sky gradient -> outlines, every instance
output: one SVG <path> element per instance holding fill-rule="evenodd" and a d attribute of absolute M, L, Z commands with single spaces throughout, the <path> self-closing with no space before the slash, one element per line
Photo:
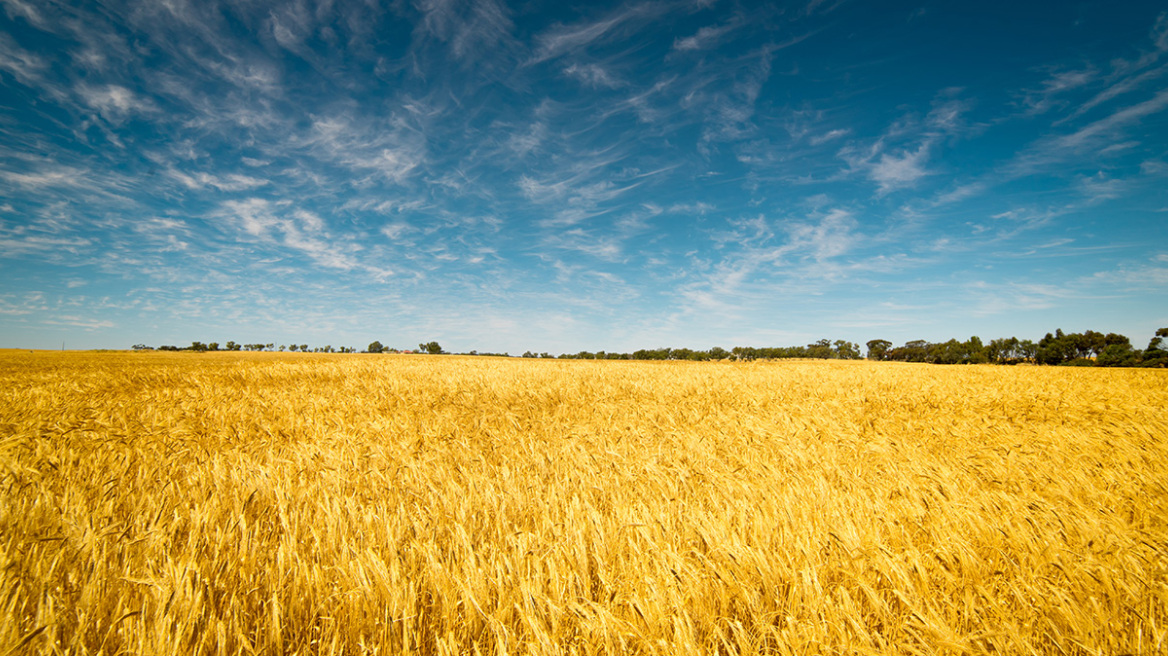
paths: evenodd
<path fill-rule="evenodd" d="M 666 2 L 587 3 L 426 0 L 415 2 L 81 2 L 0 0 L 0 348 L 108 348 L 213 341 L 409 346 L 436 339 L 449 351 L 576 351 L 795 345 L 829 339 L 1038 338 L 1055 328 L 1122 332 L 1139 348 L 1168 320 L 1168 16 L 1161 2 L 872 2 L 813 0 L 796 3 Z"/>

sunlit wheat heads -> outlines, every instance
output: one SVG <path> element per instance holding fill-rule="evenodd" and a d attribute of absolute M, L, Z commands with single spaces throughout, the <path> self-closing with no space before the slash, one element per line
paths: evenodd
<path fill-rule="evenodd" d="M 1162 654 L 1168 652 L 1168 376 L 1163 371 L 920 365 L 856 362 L 649 363 L 422 356 L 241 353 L 36 353 L 0 352 L 0 653 L 137 654 Z"/>

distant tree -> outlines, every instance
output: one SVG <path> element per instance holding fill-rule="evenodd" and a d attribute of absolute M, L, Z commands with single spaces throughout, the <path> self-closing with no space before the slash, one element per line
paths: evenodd
<path fill-rule="evenodd" d="M 1077 351 L 1076 355 L 1080 358 L 1088 358 L 1098 356 L 1110 342 L 1104 334 L 1092 330 L 1088 330 L 1081 334 L 1073 334 L 1068 336 L 1072 344 L 1074 344 Z M 1112 337 L 1117 337 L 1113 332 Z"/>
<path fill-rule="evenodd" d="M 153 348 L 144 344 L 136 344 L 132 346 L 132 349 L 136 351 L 141 350 L 153 350 Z"/>
<path fill-rule="evenodd" d="M 299 346 L 295 344 L 293 344 L 288 347 L 288 350 L 294 352 L 299 350 Z M 283 350 L 283 347 L 281 347 L 281 350 Z"/>
<path fill-rule="evenodd" d="M 969 364 L 983 364 L 989 361 L 984 344 L 979 336 L 971 336 L 963 345 L 964 351 L 962 363 Z"/>
<path fill-rule="evenodd" d="M 207 345 L 207 350 L 212 351 L 218 351 L 219 349 L 219 343 L 217 342 L 212 342 L 208 344 Z"/>
<path fill-rule="evenodd" d="M 731 353 L 735 360 L 742 361 L 750 361 L 756 359 L 757 355 L 757 350 L 752 347 L 735 346 L 731 349 Z"/>
<path fill-rule="evenodd" d="M 242 346 L 233 341 L 228 341 L 226 345 L 226 350 L 231 351 L 237 351 L 241 350 Z"/>
<path fill-rule="evenodd" d="M 380 341 L 375 340 L 368 345 L 366 352 L 371 353 L 383 353 L 384 347 Z"/>
<path fill-rule="evenodd" d="M 437 341 L 431 341 L 431 342 L 419 344 L 419 351 L 429 354 L 435 355 L 445 353 Z"/>
<path fill-rule="evenodd" d="M 1021 344 L 1015 336 L 1010 338 L 1000 338 L 992 340 L 985 348 L 985 354 L 987 361 L 996 364 L 1014 364 L 1022 360 L 1023 356 L 1021 352 Z"/>
<path fill-rule="evenodd" d="M 1078 356 L 1078 349 L 1077 344 L 1059 329 L 1054 334 L 1048 333 L 1038 342 L 1035 357 L 1038 364 L 1057 365 L 1062 364 Z"/>
<path fill-rule="evenodd" d="M 722 360 L 728 358 L 730 355 L 730 353 L 721 347 L 716 346 L 711 348 L 708 352 L 710 359 L 717 360 Z"/>
<path fill-rule="evenodd" d="M 1027 339 L 1019 341 L 1018 352 L 1023 361 L 1032 362 L 1036 360 L 1037 354 L 1037 345 L 1032 340 Z"/>
<path fill-rule="evenodd" d="M 871 360 L 884 360 L 888 351 L 892 346 L 891 341 L 880 339 L 875 339 L 867 342 L 866 344 L 868 351 L 867 357 Z"/>
<path fill-rule="evenodd" d="M 836 358 L 837 353 L 833 350 L 831 341 L 828 339 L 821 339 L 813 344 L 809 344 L 806 348 L 805 357 L 813 358 L 826 359 Z M 773 352 L 769 355 L 778 355 L 781 357 L 789 354 L 782 354 Z"/>
<path fill-rule="evenodd" d="M 188 350 L 199 352 L 204 352 L 208 350 L 208 346 L 201 342 L 197 341 L 193 341 L 190 347 L 188 347 Z"/>
<path fill-rule="evenodd" d="M 929 349 L 931 345 L 925 340 L 914 340 L 905 343 L 902 347 L 898 347 L 889 351 L 887 355 L 887 359 L 909 362 L 925 362 L 929 361 Z"/>
<path fill-rule="evenodd" d="M 834 349 L 837 357 L 841 359 L 845 359 L 849 360 L 860 359 L 861 355 L 858 345 L 844 340 L 836 340 L 834 343 Z"/>
<path fill-rule="evenodd" d="M 958 364 L 964 359 L 964 351 L 963 344 L 955 339 L 951 339 L 945 342 L 930 344 L 927 348 L 927 361 L 938 364 Z"/>
<path fill-rule="evenodd" d="M 1157 330 L 1154 337 L 1150 341 L 1146 350 L 1149 351 L 1163 350 L 1168 348 L 1168 344 L 1165 344 L 1165 339 L 1168 338 L 1168 326 Z"/>
<path fill-rule="evenodd" d="M 301 344 L 299 349 L 303 352 L 307 352 L 309 348 L 307 344 Z"/>
<path fill-rule="evenodd" d="M 1139 363 L 1139 353 L 1133 349 L 1129 344 L 1114 343 L 1106 345 L 1096 358 L 1096 362 L 1097 366 L 1110 367 L 1133 366 Z"/>
<path fill-rule="evenodd" d="M 1147 348 L 1142 355 L 1142 366 L 1149 367 L 1168 367 L 1168 343 L 1165 341 L 1168 336 L 1168 327 L 1157 329 L 1154 337 L 1150 340 Z"/>

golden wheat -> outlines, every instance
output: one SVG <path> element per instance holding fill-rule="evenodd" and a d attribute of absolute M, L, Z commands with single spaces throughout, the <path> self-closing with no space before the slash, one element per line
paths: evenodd
<path fill-rule="evenodd" d="M 0 653 L 151 654 L 829 654 L 1163 654 L 1168 646 L 1168 376 L 1162 371 L 938 366 L 831 362 L 731 363 L 649 363 L 408 356 L 241 354 L 34 354 L 0 353 Z"/>

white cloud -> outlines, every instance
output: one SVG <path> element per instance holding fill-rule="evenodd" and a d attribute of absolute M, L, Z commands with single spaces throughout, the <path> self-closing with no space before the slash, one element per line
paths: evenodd
<path fill-rule="evenodd" d="M 37 253 L 38 254 L 48 254 L 64 252 L 77 253 L 81 248 L 92 245 L 91 240 L 80 237 L 62 237 L 39 234 L 19 234 L 19 235 L 0 233 L 0 255 L 7 257 Z"/>
<path fill-rule="evenodd" d="M 414 231 L 414 228 L 408 224 L 403 222 L 398 222 L 384 225 L 379 231 L 391 240 L 396 241 L 400 240 L 402 236 L 410 232 Z"/>
<path fill-rule="evenodd" d="M 200 189 L 209 187 L 228 192 L 243 191 L 268 185 L 270 181 L 240 174 L 229 174 L 222 176 L 217 176 L 202 172 L 187 174 L 171 168 L 166 173 L 189 189 Z"/>
<path fill-rule="evenodd" d="M 852 130 L 848 129 L 833 129 L 823 134 L 814 136 L 808 140 L 811 145 L 816 146 L 841 138 L 849 134 Z"/>
<path fill-rule="evenodd" d="M 264 199 L 253 198 L 240 201 L 231 200 L 223 203 L 227 216 L 237 218 L 245 232 L 254 236 L 265 236 L 270 228 L 278 224 L 278 221 L 271 211 L 271 203 Z"/>
<path fill-rule="evenodd" d="M 1080 176 L 1077 180 L 1078 189 L 1090 202 L 1095 203 L 1120 197 L 1129 186 L 1126 181 L 1108 177 L 1104 172 L 1100 171 L 1093 176 Z"/>
<path fill-rule="evenodd" d="M 451 53 L 458 59 L 470 61 L 483 56 L 483 52 L 495 48 L 508 41 L 513 26 L 505 6 L 493 0 L 421 0 L 415 4 L 423 13 L 422 30 L 449 45 Z"/>
<path fill-rule="evenodd" d="M 929 143 L 923 143 L 914 151 L 903 151 L 896 155 L 885 153 L 881 154 L 878 162 L 869 165 L 869 177 L 879 184 L 879 194 L 885 194 L 900 188 L 911 187 L 920 179 L 930 174 L 923 166 L 928 158 Z"/>
<path fill-rule="evenodd" d="M 42 77 L 41 73 L 47 68 L 48 64 L 40 57 L 23 49 L 10 37 L 6 34 L 0 32 L 0 70 L 6 71 L 22 84 L 32 86 L 39 84 Z"/>
<path fill-rule="evenodd" d="M 932 205 L 937 206 L 955 203 L 974 197 L 984 192 L 987 188 L 985 184 L 980 182 L 973 182 L 960 185 L 950 191 L 942 193 L 933 200 Z"/>
<path fill-rule="evenodd" d="M 968 113 L 973 107 L 972 101 L 964 99 L 949 99 L 936 102 L 925 119 L 925 125 L 933 130 L 946 134 L 953 134 L 958 133 L 965 129 L 964 115 Z M 950 95 L 960 91 L 954 88 L 944 95 Z"/>
<path fill-rule="evenodd" d="M 113 84 L 96 86 L 85 84 L 80 84 L 75 89 L 77 93 L 88 106 L 98 111 L 100 115 L 108 121 L 115 123 L 122 121 L 131 114 L 153 111 L 155 106 L 152 101 L 138 97 L 130 90 L 122 86 Z"/>
<path fill-rule="evenodd" d="M 46 165 L 43 170 L 35 172 L 20 172 L 5 170 L 0 170 L 0 177 L 12 183 L 31 189 L 55 188 L 80 188 L 89 186 L 86 176 L 88 172 L 84 170 L 68 166 L 54 165 Z"/>
<path fill-rule="evenodd" d="M 851 213 L 841 209 L 833 209 L 816 222 L 797 222 L 789 224 L 785 227 L 790 239 L 787 245 L 778 250 L 784 253 L 806 253 L 816 260 L 821 261 L 840 256 L 852 250 L 858 240 L 855 230 L 859 225 Z"/>
<path fill-rule="evenodd" d="M 539 62 L 558 57 L 570 52 L 584 49 L 596 42 L 603 41 L 627 23 L 637 23 L 649 20 L 660 13 L 664 8 L 653 3 L 642 3 L 626 7 L 604 19 L 586 23 L 582 23 L 568 26 L 560 25 L 538 36 L 539 47 L 535 51 L 534 61 Z"/>
<path fill-rule="evenodd" d="M 604 68 L 596 64 L 573 64 L 563 70 L 565 74 L 581 81 L 585 85 L 595 88 L 606 88 L 613 89 L 623 86 L 623 82 L 615 78 Z"/>
<path fill-rule="evenodd" d="M 344 116 L 315 119 L 310 136 L 303 142 L 322 156 L 354 169 L 373 172 L 377 176 L 394 183 L 402 183 L 411 177 L 424 164 L 424 136 L 415 131 L 405 129 L 400 119 L 394 121 L 386 128 L 381 128 L 371 121 L 366 123 Z"/>
<path fill-rule="evenodd" d="M 290 203 L 283 201 L 274 203 L 262 198 L 251 198 L 245 200 L 224 202 L 218 215 L 235 223 L 242 231 L 264 243 L 276 245 L 299 252 L 321 266 L 344 271 L 363 270 L 380 278 L 392 275 L 392 271 L 387 268 L 360 262 L 355 255 L 362 248 L 348 239 L 335 239 L 328 231 L 324 220 L 316 213 L 302 209 L 290 207 Z"/>
<path fill-rule="evenodd" d="M 19 17 L 26 19 L 30 24 L 40 27 L 46 24 L 45 20 L 34 5 L 24 0 L 2 0 L 7 14 L 12 19 Z"/>
<path fill-rule="evenodd" d="M 1060 100 L 1059 96 L 1067 92 L 1079 89 L 1092 83 L 1098 78 L 1098 73 L 1092 69 L 1085 70 L 1063 71 L 1054 74 L 1043 82 L 1040 89 L 1026 92 L 1023 101 L 1027 113 L 1033 115 L 1046 113 L 1055 107 L 1065 105 L 1066 101 Z"/>
<path fill-rule="evenodd" d="M 1060 151 L 1068 150 L 1075 151 L 1100 146 L 1100 141 L 1112 136 L 1118 128 L 1137 121 L 1143 117 L 1157 113 L 1168 107 L 1168 90 L 1162 90 L 1152 98 L 1117 111 L 1107 117 L 1094 122 L 1071 134 L 1054 139 L 1049 145 L 1054 149 Z"/>
<path fill-rule="evenodd" d="M 87 329 L 92 330 L 115 327 L 116 325 L 113 321 L 73 315 L 57 315 L 43 320 L 44 323 L 50 325 L 62 325 Z"/>
<path fill-rule="evenodd" d="M 675 39 L 672 48 L 677 51 L 689 51 L 706 50 L 716 45 L 723 36 L 735 28 L 734 24 L 728 23 L 722 25 L 701 27 L 695 34 L 688 37 Z"/>

